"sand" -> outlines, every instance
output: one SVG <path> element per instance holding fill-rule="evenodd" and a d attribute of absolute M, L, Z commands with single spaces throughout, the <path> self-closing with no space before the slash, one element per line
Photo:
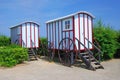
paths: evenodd
<path fill-rule="evenodd" d="M 23 63 L 25 64 L 20 64 L 14 67 L 10 68 L 4 68 L 0 67 L 0 80 L 120 80 L 120 59 L 113 59 L 109 61 L 106 61 L 101 63 L 104 67 L 106 69 L 99 69 L 95 71 L 93 71 L 80 67 L 71 66 L 73 67 L 67 67 L 57 63 L 45 61 L 45 60 L 40 59 L 37 61 L 32 61 Z"/>

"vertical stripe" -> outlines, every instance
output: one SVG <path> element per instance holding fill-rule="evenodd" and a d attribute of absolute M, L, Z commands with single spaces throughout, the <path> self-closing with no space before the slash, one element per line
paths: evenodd
<path fill-rule="evenodd" d="M 54 47 L 54 34 L 53 25 L 53 21 L 52 24 L 52 39 L 53 49 Z"/>
<path fill-rule="evenodd" d="M 18 26 L 20 32 L 19 37 L 19 43 L 22 48 L 22 26 L 21 24 L 19 28 Z"/>
<path fill-rule="evenodd" d="M 72 31 L 69 31 L 68 33 L 69 35 L 69 39 L 70 37 L 70 32 Z"/>
<path fill-rule="evenodd" d="M 25 23 L 26 31 L 26 48 L 27 46 L 27 23 Z"/>
<path fill-rule="evenodd" d="M 75 44 L 75 33 L 74 28 L 75 30 L 74 25 L 74 16 L 72 17 L 72 21 L 73 33 L 73 41 Z M 74 52 L 75 50 L 75 45 L 74 47 Z"/>
<path fill-rule="evenodd" d="M 22 25 L 21 27 L 21 47 L 22 45 Z"/>
<path fill-rule="evenodd" d="M 19 26 L 17 32 L 18 30 L 18 43 L 21 47 L 21 26 Z"/>
<path fill-rule="evenodd" d="M 93 18 L 91 16 L 91 28 L 92 32 L 91 30 L 92 34 L 92 36 L 91 34 L 92 38 L 92 44 L 93 42 Z M 93 49 L 93 44 L 92 47 Z"/>
<path fill-rule="evenodd" d="M 36 49 L 36 34 L 35 27 L 35 23 L 34 25 L 34 46 Z"/>
<path fill-rule="evenodd" d="M 47 42 L 48 40 L 48 24 L 46 24 L 46 28 L 47 36 Z"/>
<path fill-rule="evenodd" d="M 31 22 L 30 24 L 30 48 L 32 48 L 32 33 L 31 26 Z"/>
<path fill-rule="evenodd" d="M 66 34 L 68 32 L 64 32 L 65 36 L 66 39 Z M 65 41 L 65 49 L 66 47 L 66 40 Z"/>
<path fill-rule="evenodd" d="M 89 26 L 88 15 L 87 16 L 87 31 L 88 41 L 89 39 Z M 89 42 L 88 45 L 90 48 Z"/>
<path fill-rule="evenodd" d="M 51 44 L 51 26 L 49 22 L 49 35 L 50 39 L 49 40 Z"/>
<path fill-rule="evenodd" d="M 61 39 L 62 37 L 61 41 L 63 38 L 63 23 L 61 19 Z M 63 48 L 63 43 L 62 45 L 62 50 Z"/>
<path fill-rule="evenodd" d="M 69 51 L 70 49 L 70 39 L 68 43 L 69 47 Z M 69 39 L 70 37 L 70 30 L 69 32 Z"/>
<path fill-rule="evenodd" d="M 38 47 L 40 47 L 40 32 L 39 28 L 40 26 L 38 24 Z"/>
<path fill-rule="evenodd" d="M 84 32 L 83 32 L 84 44 L 85 45 L 85 15 L 83 13 L 83 30 Z M 85 47 L 84 48 L 85 50 Z"/>
<path fill-rule="evenodd" d="M 78 26 L 79 38 L 79 42 L 80 40 L 80 14 L 78 14 Z M 80 44 L 78 44 L 79 49 L 80 48 Z"/>
<path fill-rule="evenodd" d="M 58 23 L 58 44 L 57 44 L 59 47 L 60 36 L 59 29 L 60 31 L 59 26 L 59 20 Z M 58 49 L 58 48 L 57 47 L 57 49 Z"/>
<path fill-rule="evenodd" d="M 54 28 L 55 26 L 54 30 L 55 34 L 54 32 L 55 36 L 55 49 L 56 47 L 56 22 L 54 22 Z"/>
<path fill-rule="evenodd" d="M 51 29 L 50 31 L 51 28 L 50 23 L 48 23 L 49 27 L 48 25 L 49 34 L 48 35 L 50 43 L 51 41 Z"/>

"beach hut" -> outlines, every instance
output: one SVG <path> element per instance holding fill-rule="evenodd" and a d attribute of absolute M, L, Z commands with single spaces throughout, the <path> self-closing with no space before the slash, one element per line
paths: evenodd
<path fill-rule="evenodd" d="M 39 27 L 40 25 L 36 23 L 31 21 L 32 22 L 25 22 L 18 25 L 14 26 L 10 28 L 11 32 L 11 43 L 19 44 L 20 46 L 28 48 L 38 48 L 39 46 Z"/>
<path fill-rule="evenodd" d="M 79 12 L 71 14 L 66 16 L 51 20 L 47 21 L 46 23 L 47 39 L 49 43 L 48 46 L 49 51 L 51 50 L 52 53 L 49 53 L 51 58 L 52 59 L 53 59 L 56 52 L 58 52 L 58 56 L 61 63 L 65 65 L 70 66 L 75 63 L 78 59 L 81 59 L 86 65 L 89 69 L 94 70 L 101 68 L 103 69 L 104 68 L 100 63 L 100 53 L 101 53 L 100 49 L 95 46 L 93 40 L 93 21 L 94 17 L 91 13 L 84 11 L 79 11 Z M 93 54 L 95 54 L 99 55 L 99 61 L 95 58 Z M 98 54 L 96 53 L 92 53 L 94 52 L 90 51 L 94 49 L 96 49 L 98 50 Z"/>
<path fill-rule="evenodd" d="M 61 40 L 65 38 L 69 38 L 73 40 L 75 44 L 78 44 L 78 42 L 76 39 L 78 39 L 83 45 L 80 44 L 78 45 L 76 45 L 77 50 L 80 45 L 80 51 L 81 50 L 85 50 L 85 47 L 83 46 L 84 44 L 88 49 L 88 46 L 90 50 L 91 49 L 93 48 L 91 44 L 87 42 L 89 41 L 85 40 L 88 39 L 92 44 L 93 42 L 93 21 L 94 17 L 91 13 L 84 11 L 79 11 L 79 12 L 71 14 L 66 16 L 51 20 L 47 21 L 46 23 L 47 37 L 48 41 L 49 41 L 53 44 L 53 48 L 56 49 L 58 49 L 58 46 Z"/>

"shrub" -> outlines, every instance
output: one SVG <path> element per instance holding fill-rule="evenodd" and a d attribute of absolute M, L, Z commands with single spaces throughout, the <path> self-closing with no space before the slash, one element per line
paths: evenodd
<path fill-rule="evenodd" d="M 41 38 L 40 39 L 41 43 L 43 44 L 47 44 L 47 38 L 43 38 L 45 37 Z"/>
<path fill-rule="evenodd" d="M 16 65 L 17 64 L 21 63 L 29 58 L 28 57 L 27 49 L 23 48 L 18 48 L 20 47 L 15 48 L 14 46 L 14 48 L 8 47 L 0 47 L 0 66 L 11 67 Z M 13 46 L 13 45 L 12 44 L 12 46 Z"/>
<path fill-rule="evenodd" d="M 0 46 L 6 46 L 10 45 L 10 38 L 3 35 L 0 35 Z"/>
<path fill-rule="evenodd" d="M 40 47 L 38 51 L 38 54 L 41 56 L 42 55 L 46 56 L 48 52 L 47 51 L 47 45 L 48 41 L 47 43 L 47 38 L 40 38 Z"/>
<path fill-rule="evenodd" d="M 118 46 L 117 43 L 117 39 L 116 41 L 117 37 L 117 32 L 111 28 L 110 27 L 109 25 L 107 26 L 102 23 L 100 19 L 95 25 L 94 30 L 94 36 L 95 38 L 99 43 L 101 47 L 101 49 L 103 52 L 102 56 L 102 60 L 105 60 L 113 58 L 115 53 Z"/>
<path fill-rule="evenodd" d="M 117 32 L 117 39 L 118 45 L 117 43 L 118 47 L 117 50 L 114 56 L 116 58 L 120 58 L 120 30 L 118 31 Z"/>

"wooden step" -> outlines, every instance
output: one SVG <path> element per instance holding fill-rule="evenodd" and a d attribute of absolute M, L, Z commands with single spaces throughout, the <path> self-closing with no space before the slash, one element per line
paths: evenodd
<path fill-rule="evenodd" d="M 36 58 L 35 54 L 33 54 L 33 52 L 30 48 L 28 51 L 29 59 L 30 61 L 37 60 L 37 56 Z"/>
<path fill-rule="evenodd" d="M 90 63 L 92 64 L 99 65 L 101 64 L 95 61 L 94 61 L 92 62 Z"/>
<path fill-rule="evenodd" d="M 89 59 L 89 55 L 86 55 L 82 57 L 85 57 L 83 58 Z"/>
<path fill-rule="evenodd" d="M 102 65 L 98 62 L 91 62 L 91 65 L 96 69 L 100 69 L 100 68 L 104 69 Z"/>
<path fill-rule="evenodd" d="M 91 62 L 95 61 L 95 59 L 94 58 L 90 58 Z M 88 61 L 89 61 L 89 59 L 85 59 Z"/>
<path fill-rule="evenodd" d="M 29 56 L 33 55 L 32 56 L 35 54 L 29 54 Z"/>
<path fill-rule="evenodd" d="M 82 55 L 90 55 L 87 53 L 79 53 Z"/>
<path fill-rule="evenodd" d="M 100 65 L 92 65 L 95 69 L 99 69 L 103 67 Z"/>
<path fill-rule="evenodd" d="M 103 66 L 98 62 L 100 61 L 97 61 L 93 55 L 91 54 L 93 53 L 86 52 L 84 53 L 79 53 L 79 55 L 81 58 L 79 59 L 83 59 L 82 60 L 87 66 L 89 68 L 92 70 L 95 70 L 100 68 L 104 69 Z"/>

